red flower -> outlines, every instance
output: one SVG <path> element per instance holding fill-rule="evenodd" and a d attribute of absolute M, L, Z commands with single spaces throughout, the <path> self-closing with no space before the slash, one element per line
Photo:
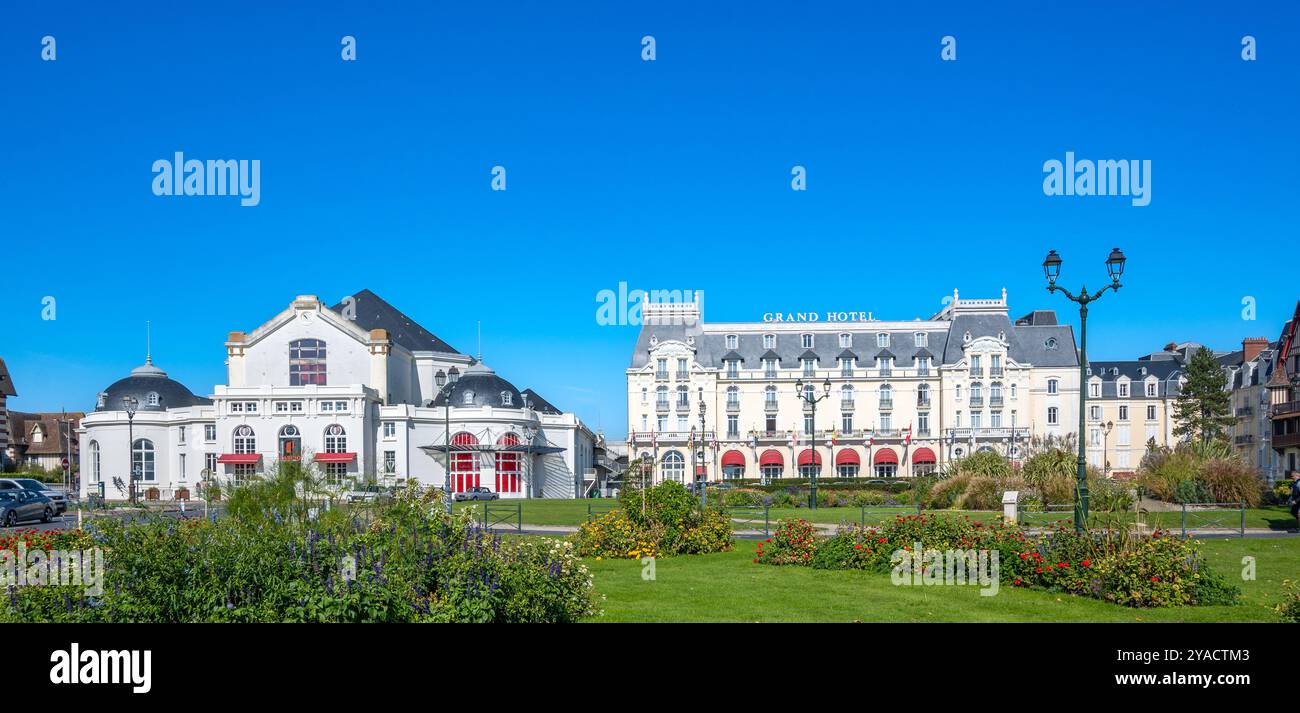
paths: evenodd
<path fill-rule="evenodd" d="M 862 545 L 860 544 L 856 544 L 855 547 L 856 550 L 860 550 L 862 549 Z"/>
<path fill-rule="evenodd" d="M 1151 582 L 1159 582 L 1160 580 L 1158 576 L 1152 576 L 1151 578 Z"/>
<path fill-rule="evenodd" d="M 1021 586 L 1022 584 L 1022 580 L 1018 578 L 1015 581 L 1015 585 L 1017 586 Z"/>
<path fill-rule="evenodd" d="M 1090 565 L 1090 560 L 1086 559 L 1081 561 L 1081 565 L 1085 567 L 1089 567 Z"/>

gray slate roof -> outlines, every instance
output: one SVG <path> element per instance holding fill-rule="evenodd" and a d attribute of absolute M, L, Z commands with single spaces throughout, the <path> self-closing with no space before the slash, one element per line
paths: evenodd
<path fill-rule="evenodd" d="M 355 308 L 355 324 L 366 330 L 385 329 L 388 333 L 390 340 L 409 351 L 429 351 L 458 354 L 458 351 L 414 321 L 368 289 L 364 289 L 352 296 Z M 342 301 L 330 309 L 341 314 L 347 302 Z"/>
<path fill-rule="evenodd" d="M 1117 383 L 1121 377 L 1127 377 L 1134 383 L 1130 388 L 1130 399 L 1141 399 L 1145 397 L 1145 388 L 1142 384 L 1150 375 L 1158 378 L 1157 395 L 1162 398 L 1179 394 L 1179 379 L 1183 373 L 1183 364 L 1178 359 L 1159 359 L 1153 360 L 1139 359 L 1118 361 L 1089 361 L 1090 377 L 1097 376 L 1102 379 L 1101 399 L 1119 399 Z"/>

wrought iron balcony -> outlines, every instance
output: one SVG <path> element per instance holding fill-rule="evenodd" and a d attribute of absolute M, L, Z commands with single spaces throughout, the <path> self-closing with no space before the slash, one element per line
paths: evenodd
<path fill-rule="evenodd" d="M 1239 435 L 1234 438 L 1234 443 L 1237 445 L 1243 445 L 1252 444 L 1254 441 L 1254 434 L 1245 434 L 1243 435 Z"/>
<path fill-rule="evenodd" d="M 979 366 L 973 366 L 969 368 L 969 373 L 971 377 L 983 377 L 983 368 Z"/>
<path fill-rule="evenodd" d="M 669 402 L 665 400 L 661 401 L 656 401 L 656 410 L 661 412 L 665 412 L 670 409 Z"/>
<path fill-rule="evenodd" d="M 846 411 L 852 411 L 855 406 L 855 401 L 852 399 L 841 399 L 841 410 Z"/>
<path fill-rule="evenodd" d="M 918 396 L 917 400 L 917 404 L 918 408 L 929 408 L 931 405 L 931 400 L 929 396 Z"/>
<path fill-rule="evenodd" d="M 893 408 L 893 402 L 892 398 L 881 398 L 879 401 L 879 408 L 882 410 L 888 410 Z"/>
<path fill-rule="evenodd" d="M 772 413 L 778 411 L 778 402 L 773 400 L 765 400 L 764 404 L 764 408 L 766 412 Z"/>
<path fill-rule="evenodd" d="M 726 404 L 726 409 L 728 413 L 735 412 L 740 412 L 740 405 L 739 401 L 727 401 Z"/>
<path fill-rule="evenodd" d="M 995 366 L 990 368 L 990 377 L 1002 377 L 1004 372 L 1003 368 L 999 366 Z"/>
<path fill-rule="evenodd" d="M 689 380 L 690 375 L 688 371 L 680 371 L 680 370 L 676 372 L 676 379 L 679 381 L 685 381 Z"/>
<path fill-rule="evenodd" d="M 1272 405 L 1271 413 L 1274 418 L 1282 417 L 1287 418 L 1294 416 L 1300 415 L 1300 400 L 1296 400 Z"/>
<path fill-rule="evenodd" d="M 998 395 L 999 396 L 989 396 L 989 402 L 990 406 L 999 407 L 1003 405 L 1004 401 L 1002 396 Z"/>
<path fill-rule="evenodd" d="M 975 407 L 983 407 L 984 399 L 982 395 L 971 395 L 969 398 L 969 405 L 974 408 Z"/>

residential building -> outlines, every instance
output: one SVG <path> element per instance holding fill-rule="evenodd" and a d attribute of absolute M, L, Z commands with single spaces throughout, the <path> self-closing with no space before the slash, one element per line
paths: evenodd
<path fill-rule="evenodd" d="M 1267 383 L 1272 431 L 1271 446 L 1279 460 L 1281 475 L 1300 469 L 1300 342 L 1297 338 L 1297 332 L 1300 328 L 1300 302 L 1297 303 L 1293 316 L 1284 326 L 1278 343 L 1273 372 Z"/>

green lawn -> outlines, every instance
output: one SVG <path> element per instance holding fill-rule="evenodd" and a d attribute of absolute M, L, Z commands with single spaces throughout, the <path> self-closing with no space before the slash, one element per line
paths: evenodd
<path fill-rule="evenodd" d="M 589 505 L 597 512 L 602 512 L 616 505 L 617 501 L 612 499 L 575 500 L 529 499 L 521 501 L 523 523 L 537 525 L 578 525 L 586 519 Z M 768 516 L 773 526 L 782 519 L 803 518 L 815 523 L 836 524 L 843 522 L 859 522 L 862 512 L 856 507 L 817 508 L 769 508 Z M 1246 527 L 1285 530 L 1292 521 L 1285 506 L 1246 510 Z M 1200 513 L 1189 516 L 1188 527 L 1215 524 L 1226 527 L 1236 527 L 1238 523 L 1236 516 L 1223 513 Z M 1163 529 L 1178 529 L 1181 519 L 1181 512 L 1163 512 L 1144 515 L 1145 522 Z M 895 514 L 915 514 L 915 508 L 878 508 L 869 508 L 866 516 L 867 524 L 874 524 Z M 947 513 L 968 514 L 978 520 L 991 522 L 999 516 L 999 512 L 955 511 L 941 511 Z M 737 529 L 749 529 L 751 514 L 747 512 L 737 516 L 746 522 L 737 522 Z M 456 510 L 481 508 L 479 503 L 455 503 Z M 1051 513 L 1051 517 L 1069 518 L 1070 513 Z M 495 501 L 500 504 L 511 505 L 517 501 Z"/>
<path fill-rule="evenodd" d="M 1243 589 L 1241 605 L 1147 610 L 1131 609 L 1081 597 L 1003 587 L 995 597 L 980 597 L 978 588 L 950 586 L 910 587 L 892 585 L 889 575 L 851 571 L 830 571 L 751 564 L 755 542 L 738 540 L 735 552 L 658 559 L 655 581 L 644 581 L 639 561 L 586 560 L 601 596 L 604 615 L 592 621 L 621 622 L 836 622 L 869 621 L 894 622 L 1192 622 L 1277 621 L 1270 608 L 1282 598 L 1281 580 L 1300 576 L 1300 538 L 1208 540 L 1203 547 L 1213 571 L 1229 577 Z M 1256 580 L 1240 581 L 1242 558 L 1256 557 Z"/>

